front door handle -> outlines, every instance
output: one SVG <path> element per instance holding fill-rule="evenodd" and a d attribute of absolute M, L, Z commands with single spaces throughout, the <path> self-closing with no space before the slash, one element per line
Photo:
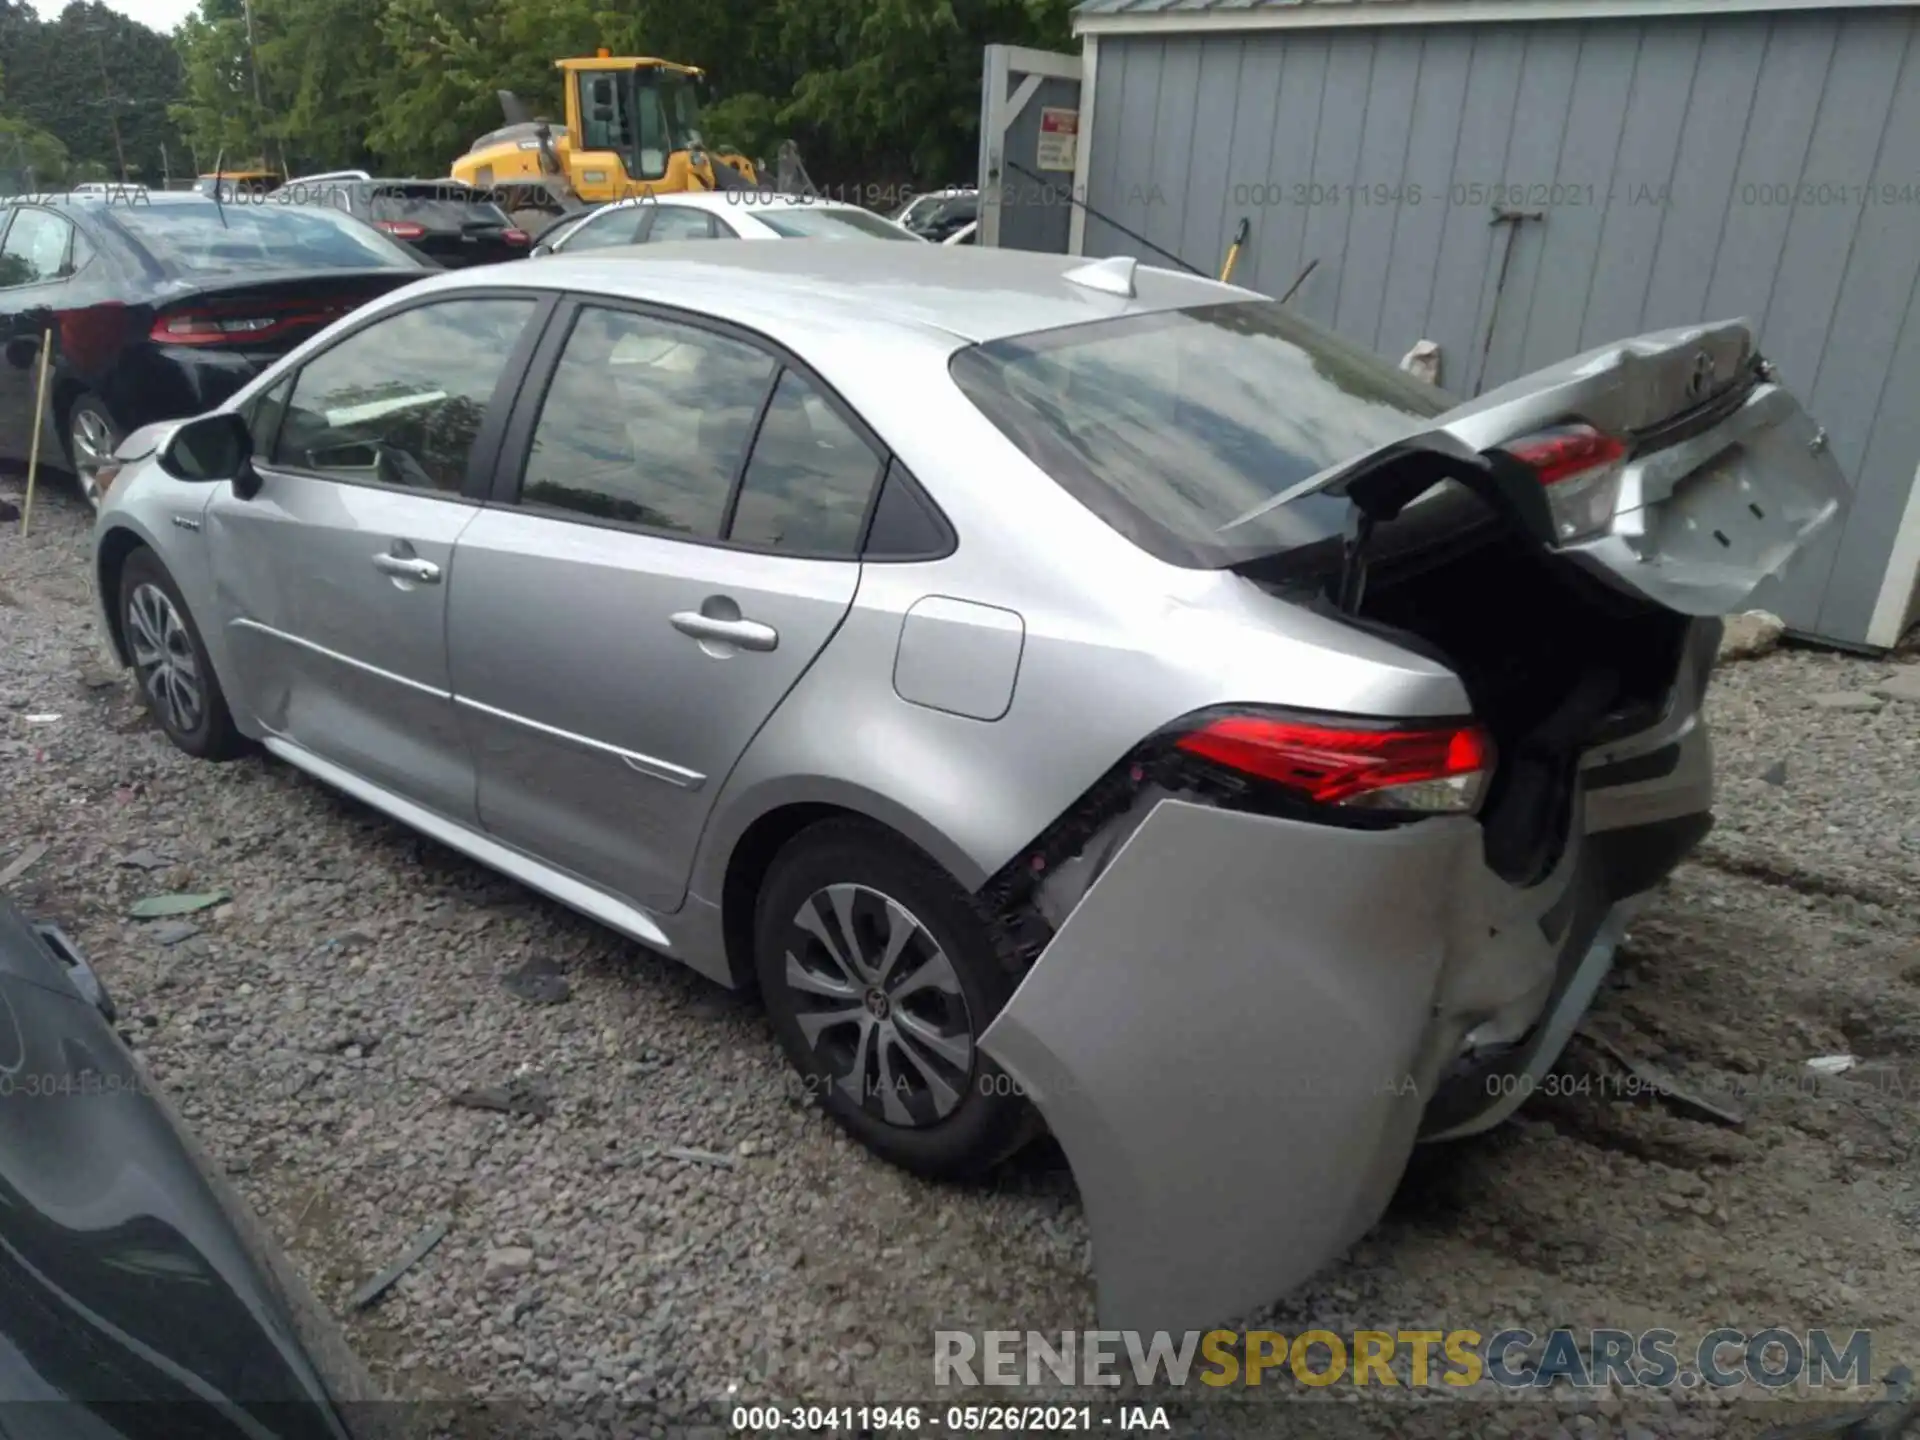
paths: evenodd
<path fill-rule="evenodd" d="M 421 583 L 438 583 L 441 578 L 441 569 L 437 564 L 417 557 L 380 553 L 373 557 L 374 567 L 395 578 L 409 579 Z"/>
<path fill-rule="evenodd" d="M 776 629 L 762 623 L 742 618 L 718 618 L 695 611 L 682 611 L 672 615 L 669 622 L 680 632 L 696 639 L 731 644 L 747 650 L 766 652 L 777 649 L 778 635 Z"/>

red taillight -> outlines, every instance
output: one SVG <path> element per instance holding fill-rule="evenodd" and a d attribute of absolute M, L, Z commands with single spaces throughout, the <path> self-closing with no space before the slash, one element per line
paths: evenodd
<path fill-rule="evenodd" d="M 1257 715 L 1233 715 L 1214 719 L 1176 741 L 1180 750 L 1287 788 L 1316 803 L 1437 812 L 1473 810 L 1491 768 L 1491 743 L 1483 729 L 1470 725 L 1412 730 L 1343 728 Z"/>
<path fill-rule="evenodd" d="M 423 225 L 408 221 L 381 221 L 376 223 L 377 227 L 392 237 L 405 241 L 414 241 L 425 237 L 427 230 Z"/>
<path fill-rule="evenodd" d="M 1531 469 L 1544 489 L 1557 540 L 1563 542 L 1584 538 L 1602 531 L 1612 522 L 1617 506 L 1627 447 L 1622 441 L 1583 423 L 1556 426 L 1515 440 L 1501 447 L 1506 454 Z"/>
<path fill-rule="evenodd" d="M 155 319 L 148 338 L 163 344 L 208 346 L 256 344 L 283 337 L 288 331 L 325 325 L 348 311 L 353 306 L 305 301 L 280 302 L 267 309 L 257 307 L 221 309 L 203 308 L 165 313 Z"/>
<path fill-rule="evenodd" d="M 1552 485 L 1616 463 L 1626 455 L 1626 447 L 1623 442 L 1588 425 L 1570 424 L 1538 432 L 1503 447 L 1509 455 L 1530 467 L 1543 485 Z"/>
<path fill-rule="evenodd" d="M 530 236 L 522 230 L 509 228 L 501 232 L 501 237 L 504 242 L 510 245 L 524 245 L 530 243 Z"/>

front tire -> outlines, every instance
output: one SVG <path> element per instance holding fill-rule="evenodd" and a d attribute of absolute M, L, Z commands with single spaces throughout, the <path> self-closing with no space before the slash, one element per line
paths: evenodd
<path fill-rule="evenodd" d="M 787 844 L 770 867 L 756 906 L 754 965 L 776 1037 L 813 1098 L 847 1131 L 880 1157 L 917 1174 L 940 1179 L 978 1175 L 1012 1154 L 1035 1130 L 1033 1113 L 1008 1076 L 978 1048 L 978 1039 L 1010 997 L 1018 978 L 1000 956 L 973 899 L 932 860 L 892 833 L 863 821 L 834 820 L 810 827 Z"/>
<path fill-rule="evenodd" d="M 152 550 L 142 547 L 131 552 L 122 568 L 118 593 L 123 635 L 144 705 L 174 745 L 195 758 L 226 761 L 245 752 L 246 743 L 234 722 L 203 642 L 175 582 Z"/>

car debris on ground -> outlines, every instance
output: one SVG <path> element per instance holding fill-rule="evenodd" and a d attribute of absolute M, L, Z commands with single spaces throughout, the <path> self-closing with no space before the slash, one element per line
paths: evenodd
<path fill-rule="evenodd" d="M 374 1304 L 411 1269 L 440 1244 L 451 1228 L 451 1221 L 441 1217 L 429 1224 L 413 1238 L 398 1259 L 370 1279 L 349 1297 L 348 1304 L 351 1309 L 360 1310 Z"/>
<path fill-rule="evenodd" d="M 136 901 L 127 912 L 130 918 L 145 920 L 185 915 L 214 908 L 232 898 L 224 889 L 200 893 L 177 893 L 149 896 Z"/>

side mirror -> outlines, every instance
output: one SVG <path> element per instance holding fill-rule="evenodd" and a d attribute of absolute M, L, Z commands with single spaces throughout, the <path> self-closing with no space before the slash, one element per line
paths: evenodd
<path fill-rule="evenodd" d="M 183 481 L 202 483 L 232 482 L 236 494 L 248 498 L 259 490 L 259 478 L 252 465 L 252 438 L 246 421 L 238 413 L 218 412 L 193 419 L 177 429 L 157 458 L 159 465 L 168 475 Z"/>

